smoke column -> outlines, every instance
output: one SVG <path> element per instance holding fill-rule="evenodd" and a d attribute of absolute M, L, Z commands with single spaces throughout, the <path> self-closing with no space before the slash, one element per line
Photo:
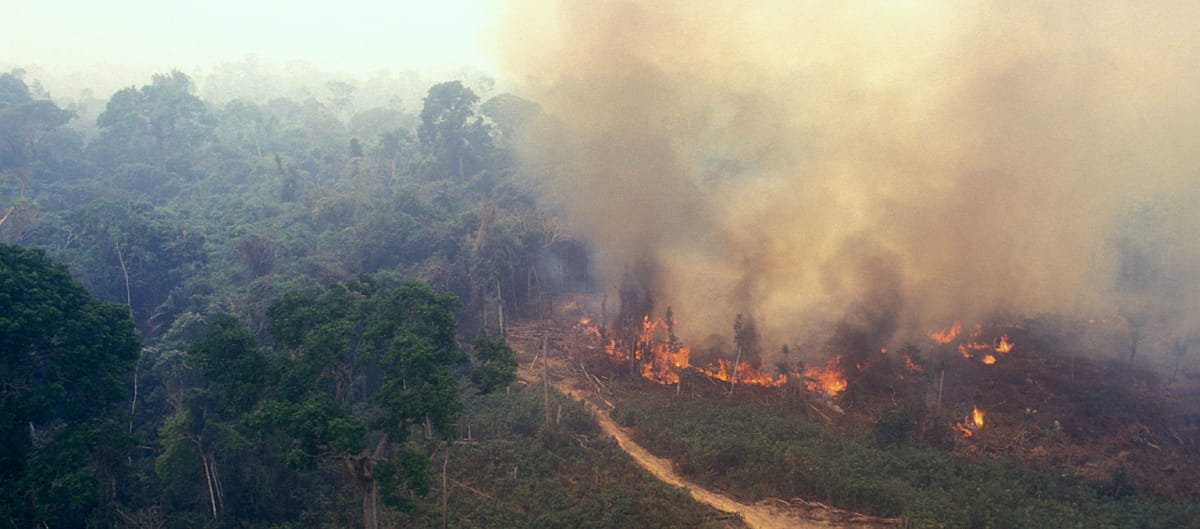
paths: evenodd
<path fill-rule="evenodd" d="M 1182 333 L 1195 332 L 1200 262 L 1200 67 L 1200 2 L 867 1 L 644 2 L 618 1 L 518 1 L 508 15 L 500 39 L 507 71 L 548 116 L 530 131 L 521 151 L 526 173 L 539 181 L 547 200 L 595 250 L 600 272 L 613 290 L 633 270 L 641 270 L 660 310 L 673 304 L 685 339 L 728 331 L 736 313 L 753 316 L 767 342 L 788 343 L 805 333 L 806 323 L 885 313 L 902 333 L 1006 314 L 1116 314 L 1135 306 Z"/>

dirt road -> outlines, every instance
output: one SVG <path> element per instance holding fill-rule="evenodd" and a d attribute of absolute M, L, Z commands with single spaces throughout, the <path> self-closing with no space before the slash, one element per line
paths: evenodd
<path fill-rule="evenodd" d="M 559 390 L 586 403 L 593 413 L 605 433 L 615 438 L 619 445 L 635 462 L 661 481 L 686 490 L 696 500 L 723 512 L 738 514 L 748 526 L 754 529 L 783 529 L 792 528 L 799 529 L 841 527 L 827 523 L 797 518 L 763 505 L 748 505 L 716 492 L 704 488 L 682 477 L 675 471 L 671 462 L 652 454 L 631 439 L 628 433 L 620 427 L 605 413 L 598 410 L 574 388 L 564 388 L 559 385 Z"/>

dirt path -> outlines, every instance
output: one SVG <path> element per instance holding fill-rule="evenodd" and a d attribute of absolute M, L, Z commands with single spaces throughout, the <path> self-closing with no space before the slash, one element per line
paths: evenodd
<path fill-rule="evenodd" d="M 896 520 L 873 517 L 836 509 L 819 503 L 800 500 L 768 500 L 753 504 L 744 503 L 718 492 L 707 489 L 686 479 L 676 472 L 672 462 L 654 455 L 633 440 L 628 431 L 617 425 L 602 407 L 610 404 L 581 382 L 582 375 L 576 375 L 559 360 L 551 359 L 548 367 L 541 364 L 536 355 L 528 352 L 537 347 L 509 339 L 522 360 L 518 373 L 518 378 L 534 387 L 542 384 L 544 371 L 549 373 L 550 382 L 558 391 L 583 402 L 598 422 L 603 432 L 613 437 L 621 448 L 639 465 L 661 481 L 685 490 L 696 500 L 723 512 L 737 514 L 751 529 L 818 529 L 841 528 L 868 529 L 892 529 L 898 526 Z"/>
<path fill-rule="evenodd" d="M 826 529 L 839 526 L 817 521 L 801 519 L 764 505 L 748 505 L 716 492 L 704 488 L 680 476 L 670 461 L 653 455 L 633 440 L 628 433 L 611 419 L 608 414 L 599 410 L 577 388 L 561 383 L 555 386 L 564 393 L 584 402 L 592 412 L 605 433 L 615 438 L 621 448 L 640 466 L 648 471 L 656 478 L 673 486 L 684 489 L 696 500 L 720 511 L 739 515 L 747 525 L 754 529 Z"/>

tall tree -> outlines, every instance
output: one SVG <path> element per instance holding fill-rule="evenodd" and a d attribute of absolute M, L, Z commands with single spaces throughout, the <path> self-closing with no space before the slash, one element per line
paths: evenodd
<path fill-rule="evenodd" d="M 194 94 L 194 85 L 188 76 L 177 70 L 167 74 L 155 74 L 151 84 L 139 88 L 129 87 L 116 92 L 109 101 L 104 112 L 97 119 L 97 124 L 103 131 L 97 141 L 102 147 L 102 157 L 110 164 L 137 162 L 153 163 L 163 169 L 173 169 L 166 163 L 174 156 L 186 156 L 206 138 L 211 129 L 205 104 Z"/>
<path fill-rule="evenodd" d="M 476 112 L 478 96 L 458 80 L 433 85 L 425 98 L 418 128 L 418 138 L 431 157 L 432 169 L 437 177 L 453 176 L 461 181 L 481 170 L 492 145 L 490 128 Z"/>
<path fill-rule="evenodd" d="M 250 485 L 232 482 L 231 478 L 246 474 L 237 472 L 235 465 L 248 459 L 243 453 L 250 450 L 250 441 L 244 436 L 246 416 L 258 402 L 266 386 L 267 372 L 266 359 L 256 345 L 253 334 L 232 316 L 220 314 L 210 318 L 205 336 L 192 343 L 187 349 L 187 362 L 197 376 L 192 377 L 174 414 L 167 419 L 159 434 L 164 449 L 155 462 L 156 473 L 164 480 L 167 496 L 177 501 L 172 510 L 201 510 L 216 523 L 222 522 L 227 511 L 232 510 L 244 519 L 254 518 L 253 513 L 264 509 L 243 509 L 237 513 L 236 505 L 246 505 L 256 494 L 249 494 Z"/>
<path fill-rule="evenodd" d="M 112 505 L 113 467 L 120 465 L 119 447 L 125 442 L 118 403 L 126 402 L 127 380 L 140 346 L 126 307 L 97 300 L 71 279 L 65 268 L 52 263 L 42 251 L 0 244 L 0 342 L 0 484 L 0 527 L 83 527 L 97 508 Z"/>
<path fill-rule="evenodd" d="M 16 187 L 16 192 L 9 196 L 0 195 L 0 225 L 4 224 L 26 198 L 26 190 L 33 175 L 34 163 L 39 159 L 39 145 L 45 137 L 67 123 L 75 115 L 61 109 L 52 101 L 45 99 L 36 99 L 22 79 L 22 73 L 18 70 L 0 75 L 0 186 L 10 180 Z"/>

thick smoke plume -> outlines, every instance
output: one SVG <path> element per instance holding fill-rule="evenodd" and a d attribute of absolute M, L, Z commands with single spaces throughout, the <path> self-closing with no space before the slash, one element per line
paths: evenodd
<path fill-rule="evenodd" d="M 737 313 L 753 316 L 766 343 L 795 343 L 813 322 L 884 317 L 886 332 L 918 332 L 952 322 L 1058 313 L 1149 318 L 1184 335 L 1196 333 L 1200 276 L 1200 48 L 1200 2 L 854 1 L 850 2 L 523 1 L 512 9 L 503 40 L 507 69 L 550 116 L 530 133 L 523 152 L 529 174 L 542 181 L 547 196 L 595 248 L 598 266 L 613 291 L 637 269 L 660 310 L 674 305 L 683 338 L 728 332 Z"/>

